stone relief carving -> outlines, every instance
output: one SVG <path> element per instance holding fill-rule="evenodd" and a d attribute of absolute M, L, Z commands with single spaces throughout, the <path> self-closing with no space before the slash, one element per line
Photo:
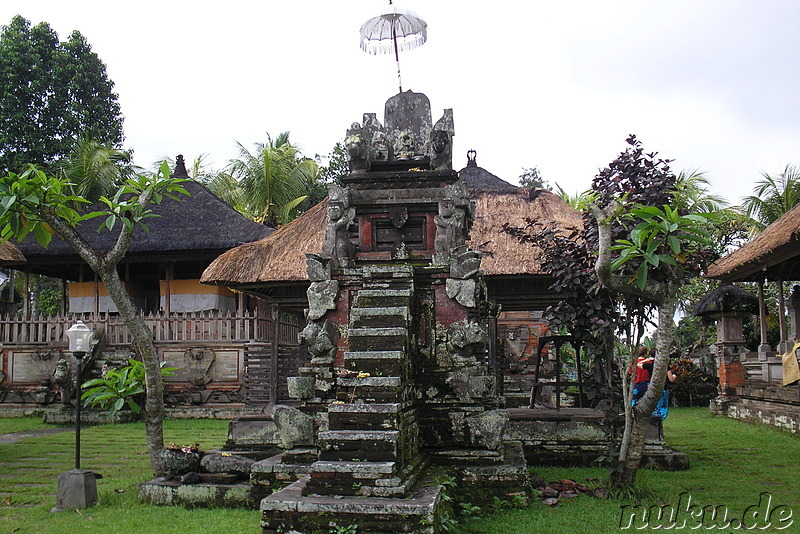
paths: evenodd
<path fill-rule="evenodd" d="M 451 199 L 447 198 L 439 201 L 439 213 L 434 218 L 434 222 L 436 226 L 436 234 L 434 242 L 434 264 L 446 264 L 450 259 L 453 254 L 463 250 L 465 246 L 465 240 L 464 235 L 465 231 L 463 210 L 456 207 L 455 202 Z"/>
<path fill-rule="evenodd" d="M 355 215 L 355 209 L 349 207 L 349 189 L 337 186 L 329 186 L 328 219 L 326 223 L 325 240 L 323 244 L 322 253 L 324 257 L 331 258 L 332 265 L 336 267 L 350 267 L 354 253 L 354 248 L 349 239 L 349 227 L 353 222 Z"/>
<path fill-rule="evenodd" d="M 331 278 L 331 263 L 330 258 L 327 258 L 319 254 L 311 253 L 306 253 L 307 275 L 311 282 L 316 282 L 330 280 Z"/>
<path fill-rule="evenodd" d="M 216 359 L 216 354 L 212 349 L 199 347 L 195 347 L 186 350 L 183 356 L 188 380 L 192 385 L 200 387 L 204 386 L 211 381 L 210 370 Z"/>
<path fill-rule="evenodd" d="M 338 293 L 339 283 L 337 280 L 326 280 L 320 281 L 312 282 L 307 290 L 307 295 L 309 307 L 306 311 L 306 319 L 313 321 L 322 318 L 328 310 L 332 310 L 336 308 L 335 300 Z"/>
<path fill-rule="evenodd" d="M 335 333 L 335 329 L 326 321 L 321 325 L 313 321 L 309 321 L 306 327 L 300 333 L 298 337 L 300 344 L 307 347 L 312 356 L 311 365 L 332 365 L 336 354 Z"/>
<path fill-rule="evenodd" d="M 451 324 L 448 329 L 448 346 L 453 362 L 458 366 L 473 364 L 477 364 L 477 356 L 482 356 L 488 345 L 488 335 L 484 329 L 476 322 L 466 319 Z"/>

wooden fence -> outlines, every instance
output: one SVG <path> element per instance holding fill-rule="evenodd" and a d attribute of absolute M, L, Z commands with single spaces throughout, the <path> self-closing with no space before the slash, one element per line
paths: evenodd
<path fill-rule="evenodd" d="M 302 324 L 300 318 L 282 313 L 278 315 L 277 325 L 273 325 L 272 319 L 262 313 L 247 311 L 241 313 L 211 312 L 173 313 L 169 315 L 144 315 L 145 323 L 153 334 L 155 342 L 246 342 L 254 340 L 269 340 L 276 338 L 279 343 L 295 344 Z M 131 332 L 117 314 L 102 313 L 96 316 L 92 314 L 70 314 L 60 316 L 24 319 L 14 316 L 0 316 L 0 343 L 8 345 L 50 345 L 67 344 L 66 332 L 77 320 L 81 320 L 91 329 L 103 328 L 107 346 L 125 346 L 132 342 Z"/>

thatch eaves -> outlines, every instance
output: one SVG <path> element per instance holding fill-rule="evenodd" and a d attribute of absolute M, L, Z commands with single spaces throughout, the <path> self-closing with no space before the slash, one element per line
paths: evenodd
<path fill-rule="evenodd" d="M 505 275 L 543 275 L 540 263 L 541 251 L 537 248 L 521 244 L 511 236 L 500 231 L 504 222 L 522 226 L 526 217 L 553 223 L 565 228 L 582 225 L 580 215 L 565 204 L 558 196 L 546 191 L 515 188 L 513 192 L 501 193 L 494 191 L 474 192 L 476 207 L 476 218 L 470 234 L 469 247 L 487 253 L 482 262 L 482 268 L 486 276 Z M 327 210 L 327 201 L 323 201 L 265 239 L 237 247 L 224 253 L 212 262 L 202 275 L 201 282 L 235 286 L 307 281 L 305 253 L 317 253 L 322 249 Z"/>
<path fill-rule="evenodd" d="M 204 272 L 201 279 L 203 283 L 234 286 L 244 284 L 302 281 L 307 281 L 305 253 L 321 251 L 322 247 L 327 216 L 327 199 L 313 207 L 289 223 L 283 226 L 266 238 L 234 248 L 224 253 L 214 260 Z"/>
<path fill-rule="evenodd" d="M 800 280 L 800 262 L 796 261 L 800 253 L 800 204 L 769 226 L 753 239 L 735 251 L 721 258 L 709 267 L 705 276 L 726 282 L 743 281 L 757 281 L 762 279 L 792 281 Z"/>
<path fill-rule="evenodd" d="M 226 249 L 262 238 L 272 233 L 274 229 L 250 220 L 240 214 L 198 182 L 188 181 L 183 184 L 190 196 L 178 195 L 178 201 L 167 198 L 159 205 L 152 205 L 151 210 L 158 216 L 143 220 L 149 229 L 149 233 L 140 227 L 136 229 L 128 253 L 147 253 L 152 252 Z M 97 231 L 106 218 L 98 217 L 81 225 L 79 232 L 95 250 L 109 250 L 116 240 L 118 232 Z M 32 236 L 28 236 L 18 247 L 25 255 L 73 255 L 74 251 L 67 243 L 55 236 L 47 248 L 43 250 Z M 93 211 L 102 209 L 100 205 L 87 209 Z"/>
<path fill-rule="evenodd" d="M 7 241 L 0 243 L 0 264 L 5 265 L 15 265 L 25 263 L 26 259 L 22 252 L 10 242 Z"/>

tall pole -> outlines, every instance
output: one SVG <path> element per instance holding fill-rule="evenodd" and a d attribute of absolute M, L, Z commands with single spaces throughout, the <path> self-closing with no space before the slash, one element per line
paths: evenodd
<path fill-rule="evenodd" d="M 75 469 L 80 469 L 80 442 L 81 420 L 81 369 L 82 359 L 86 353 L 77 351 L 73 353 L 77 363 L 76 382 L 76 407 L 75 416 L 76 420 L 75 435 Z"/>

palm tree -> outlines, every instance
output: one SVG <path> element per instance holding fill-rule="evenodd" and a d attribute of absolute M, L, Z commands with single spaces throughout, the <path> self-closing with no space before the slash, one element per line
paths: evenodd
<path fill-rule="evenodd" d="M 676 178 L 675 187 L 673 194 L 673 208 L 682 209 L 689 213 L 714 213 L 727 206 L 726 200 L 720 196 L 715 194 L 709 193 L 710 184 L 705 176 L 705 173 L 696 169 L 690 170 L 682 170 Z"/>
<path fill-rule="evenodd" d="M 119 186 L 132 176 L 136 169 L 131 163 L 131 155 L 129 151 L 118 149 L 89 138 L 80 138 L 67 158 L 54 165 L 55 174 L 73 184 L 73 194 L 91 201 L 96 201 L 101 196 L 110 196 L 117 190 Z"/>
<path fill-rule="evenodd" d="M 800 168 L 793 165 L 787 165 L 782 173 L 777 176 L 772 176 L 766 173 L 762 173 L 763 179 L 757 182 L 752 196 L 746 196 L 743 202 L 743 207 L 748 215 L 752 218 L 757 227 L 761 230 L 795 207 L 800 201 Z"/>
<path fill-rule="evenodd" d="M 272 226 L 278 226 L 291 220 L 292 210 L 298 207 L 306 198 L 308 184 L 314 181 L 318 168 L 315 161 L 301 156 L 297 147 L 289 142 L 289 132 L 283 132 L 274 140 L 268 135 L 268 143 L 256 143 L 253 153 L 246 149 L 241 143 L 237 143 L 240 154 L 239 158 L 231 161 L 224 173 L 212 180 L 213 184 L 210 188 L 222 198 L 227 200 L 237 209 L 254 220 Z"/>

